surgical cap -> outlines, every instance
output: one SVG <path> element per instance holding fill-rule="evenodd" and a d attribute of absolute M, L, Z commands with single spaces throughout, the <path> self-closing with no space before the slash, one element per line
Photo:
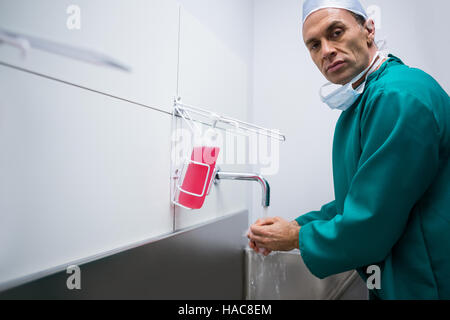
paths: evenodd
<path fill-rule="evenodd" d="M 334 8 L 345 9 L 359 15 L 363 16 L 367 21 L 368 16 L 365 10 L 361 4 L 358 0 L 305 0 L 303 4 L 303 24 L 309 16 L 313 13 L 321 9 L 328 8 Z"/>

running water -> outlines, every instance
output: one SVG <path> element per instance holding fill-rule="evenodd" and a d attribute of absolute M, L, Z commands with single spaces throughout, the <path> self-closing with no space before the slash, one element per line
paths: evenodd
<path fill-rule="evenodd" d="M 286 291 L 289 286 L 288 271 L 288 258 L 289 253 L 279 252 L 273 252 L 266 256 L 264 254 L 266 249 L 260 248 L 259 253 L 249 250 L 247 258 L 250 261 L 249 266 L 250 270 L 246 270 L 249 274 L 248 284 L 249 296 L 251 298 L 259 299 L 280 300 L 287 295 Z M 270 207 L 255 210 L 258 216 L 254 217 L 255 221 L 260 218 L 270 218 Z M 246 237 L 249 230 L 248 229 L 245 234 Z"/>
<path fill-rule="evenodd" d="M 263 210 L 262 217 L 264 218 L 268 218 L 269 216 L 269 207 L 264 207 Z"/>
<path fill-rule="evenodd" d="M 280 256 L 276 253 L 272 253 L 265 257 L 266 249 L 264 248 L 259 248 L 259 253 L 250 252 L 250 257 L 248 258 L 252 260 L 252 272 L 249 285 L 250 297 L 270 297 L 277 300 L 281 299 L 281 295 L 280 288 L 286 279 L 286 272 L 285 267 L 279 262 Z M 262 218 L 265 219 L 270 217 L 268 206 L 259 211 L 259 215 L 256 219 Z M 244 233 L 246 238 L 249 230 Z"/>
<path fill-rule="evenodd" d="M 280 253 L 274 253 L 266 257 L 262 255 L 251 252 L 248 254 L 250 254 L 251 266 L 249 282 L 250 298 L 262 299 L 279 300 L 283 297 L 283 290 L 286 286 L 287 280 L 287 274 L 286 265 L 282 258 L 284 254 Z"/>
<path fill-rule="evenodd" d="M 261 218 L 265 219 L 269 217 L 268 213 L 269 211 L 269 207 L 264 207 L 262 212 L 262 216 Z M 259 248 L 259 253 L 263 255 L 264 257 L 264 255 L 267 251 L 267 249 L 263 248 Z"/>

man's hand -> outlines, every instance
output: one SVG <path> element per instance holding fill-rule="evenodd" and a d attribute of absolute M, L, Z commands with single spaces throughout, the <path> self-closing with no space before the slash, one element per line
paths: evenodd
<path fill-rule="evenodd" d="M 263 253 L 264 255 L 268 255 L 272 251 L 289 251 L 300 247 L 298 242 L 300 227 L 296 221 L 289 222 L 279 217 L 274 218 L 258 219 L 250 228 L 248 235 L 250 242 L 249 246 L 257 252 Z M 264 247 L 265 251 L 260 251 Z"/>

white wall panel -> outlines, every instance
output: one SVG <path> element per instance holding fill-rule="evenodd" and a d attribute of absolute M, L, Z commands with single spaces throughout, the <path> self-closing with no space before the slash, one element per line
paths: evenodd
<path fill-rule="evenodd" d="M 67 7 L 73 2 L 44 0 L 32 2 L 23 0 L 0 0 L 0 28 L 103 52 L 133 67 L 131 74 L 79 62 L 33 49 L 26 60 L 20 59 L 17 49 L 0 45 L 0 61 L 89 88 L 162 109 L 158 111 L 138 106 L 70 85 L 0 66 L 0 149 L 3 155 L 0 160 L 0 285 L 5 282 L 119 248 L 172 231 L 175 213 L 175 228 L 179 229 L 247 209 L 249 188 L 260 188 L 256 183 L 227 181 L 213 187 L 202 209 L 194 212 L 175 208 L 170 202 L 170 154 L 171 116 L 165 112 L 171 111 L 174 96 L 178 93 L 186 103 L 208 108 L 219 113 L 245 120 L 248 114 L 250 86 L 248 48 L 241 47 L 249 33 L 237 42 L 230 41 L 233 32 L 227 33 L 228 41 L 224 41 L 187 11 L 183 10 L 179 26 L 179 5 L 173 0 L 90 1 L 80 0 L 75 3 L 81 7 L 81 30 L 66 29 Z M 223 171 L 248 171 L 248 165 L 223 160 L 224 148 L 218 162 Z M 240 3 L 223 1 L 220 5 L 231 10 L 239 9 Z M 248 11 L 250 1 L 241 4 Z M 178 39 L 181 46 L 178 62 Z"/>
<path fill-rule="evenodd" d="M 0 214 L 0 283 L 23 276 L 111 250 L 172 231 L 173 223 L 173 210 L 170 204 L 169 166 L 171 118 L 169 114 L 129 104 L 97 94 L 0 66 Z"/>
<path fill-rule="evenodd" d="M 248 109 L 248 89 L 249 84 L 248 71 L 248 64 L 231 48 L 226 46 L 209 28 L 183 7 L 181 6 L 180 44 L 179 95 L 184 103 L 205 108 L 220 114 L 246 120 Z M 199 210 L 189 211 L 176 206 L 176 229 L 183 228 L 221 216 L 234 213 L 240 210 L 248 208 L 247 204 L 249 193 L 248 182 L 236 181 L 224 181 L 218 186 L 213 186 L 210 195 L 206 198 L 204 206 Z M 248 171 L 249 166 L 239 165 L 235 162 L 227 161 L 225 155 L 226 150 L 222 149 L 218 161 L 222 171 Z M 221 132 L 225 144 L 225 133 Z"/>
<path fill-rule="evenodd" d="M 0 28 L 70 45 L 93 50 L 106 54 L 132 67 L 132 73 L 127 73 L 117 70 L 93 65 L 37 50 L 31 50 L 26 60 L 21 59 L 18 50 L 0 45 L 0 60 L 88 87 L 169 111 L 173 103 L 173 98 L 176 94 L 179 12 L 177 3 L 173 0 L 79 0 L 75 2 L 68 0 L 38 0 L 34 1 L 24 0 L 0 0 Z M 66 23 L 70 15 L 66 11 L 71 4 L 79 5 L 81 26 L 81 30 L 68 30 Z"/>
<path fill-rule="evenodd" d="M 218 113 L 241 119 L 247 119 L 249 78 L 248 75 L 248 65 L 232 48 L 228 47 L 205 25 L 181 6 L 180 62 L 179 79 L 179 95 L 185 103 L 207 108 Z"/>

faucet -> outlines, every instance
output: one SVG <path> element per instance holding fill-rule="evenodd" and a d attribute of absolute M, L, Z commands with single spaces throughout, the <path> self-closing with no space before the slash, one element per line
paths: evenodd
<path fill-rule="evenodd" d="M 251 173 L 244 173 L 226 172 L 222 172 L 219 167 L 215 173 L 214 184 L 216 185 L 220 183 L 220 180 L 235 180 L 254 181 L 258 182 L 262 188 L 262 207 L 269 207 L 270 203 L 270 186 L 268 182 L 262 175 Z"/>

